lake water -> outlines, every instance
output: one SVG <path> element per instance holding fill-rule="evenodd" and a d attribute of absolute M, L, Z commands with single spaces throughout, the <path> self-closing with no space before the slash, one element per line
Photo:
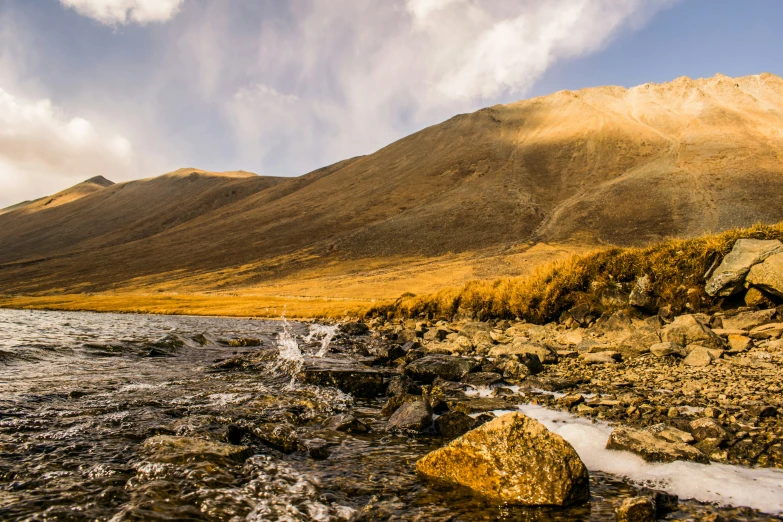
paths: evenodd
<path fill-rule="evenodd" d="M 638 487 L 610 473 L 591 472 L 592 499 L 588 505 L 565 509 L 511 507 L 487 503 L 463 491 L 438 489 L 418 479 L 413 470 L 416 459 L 445 443 L 437 437 L 396 437 L 385 432 L 385 419 L 379 413 L 385 399 L 357 399 L 335 389 L 293 383 L 285 368 L 299 353 L 307 359 L 323 349 L 321 337 L 330 330 L 291 322 L 286 336 L 282 321 L 193 317 L 0 310 L 0 520 L 320 520 L 422 520 L 445 521 L 512 520 L 531 521 L 614 520 L 614 509 L 625 497 L 638 495 Z M 197 459 L 160 459 L 143 442 L 157 435 L 184 436 L 227 443 L 232 433 L 251 434 L 281 427 L 293 429 L 302 444 L 328 447 L 328 459 L 313 459 L 305 449 L 284 453 L 247 435 L 241 441 L 250 447 L 246 460 L 214 456 Z M 722 513 L 734 520 L 780 520 L 757 512 L 725 509 L 693 501 L 681 501 L 679 510 L 666 516 L 671 520 L 698 520 L 710 513 Z M 289 352 L 286 360 L 271 359 L 264 365 L 216 372 L 214 364 L 229 357 L 274 348 Z M 321 423 L 331 414 L 351 412 L 373 428 L 369 434 L 355 435 L 323 429 Z M 259 339 L 259 347 L 230 347 L 227 341 L 238 338 Z"/>

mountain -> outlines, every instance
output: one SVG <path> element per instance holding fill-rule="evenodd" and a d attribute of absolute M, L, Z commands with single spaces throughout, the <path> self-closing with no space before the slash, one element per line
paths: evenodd
<path fill-rule="evenodd" d="M 44 208 L 52 208 L 75 201 L 81 198 L 114 184 L 115 183 L 101 176 L 96 176 L 76 185 L 48 197 L 39 198 L 35 200 L 23 202 L 0 210 L 0 215 L 15 210 L 24 209 L 25 213 L 35 212 Z"/>
<path fill-rule="evenodd" d="M 0 292 L 87 292 L 159 285 L 171 290 L 184 285 L 197 289 L 250 288 L 305 269 L 350 266 L 353 273 L 377 260 L 394 260 L 402 267 L 411 260 L 545 242 L 579 245 L 642 245 L 671 236 L 688 237 L 761 222 L 783 221 L 783 79 L 770 73 L 740 78 L 677 79 L 669 83 L 565 91 L 458 116 L 397 141 L 371 155 L 350 159 L 296 178 L 269 178 L 242 173 L 216 174 L 188 168 L 156 178 L 112 185 L 70 202 L 29 213 L 23 207 L 0 215 Z"/>

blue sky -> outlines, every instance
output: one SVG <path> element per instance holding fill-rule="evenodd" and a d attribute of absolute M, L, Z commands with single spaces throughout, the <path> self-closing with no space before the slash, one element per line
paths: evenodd
<path fill-rule="evenodd" d="M 211 170 L 241 169 L 269 175 L 295 176 L 346 157 L 369 153 L 410 133 L 463 112 L 560 90 L 610 84 L 627 86 L 671 80 L 679 76 L 704 77 L 720 72 L 732 76 L 770 72 L 783 75 L 782 2 L 774 0 L 731 1 L 713 0 L 292 0 L 0 0 L 0 206 L 48 194 L 100 173 L 115 181 L 154 176 L 186 165 Z"/>

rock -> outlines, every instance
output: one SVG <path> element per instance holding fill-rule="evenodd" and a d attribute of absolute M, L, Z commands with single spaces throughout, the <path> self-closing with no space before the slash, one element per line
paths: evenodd
<path fill-rule="evenodd" d="M 679 355 L 680 351 L 678 346 L 673 343 L 669 342 L 664 342 L 662 343 L 657 343 L 651 346 L 650 349 L 651 353 L 657 357 L 664 357 L 674 355 Z"/>
<path fill-rule="evenodd" d="M 324 424 L 324 428 L 341 432 L 356 433 L 367 433 L 370 431 L 367 425 L 352 415 L 348 414 L 338 414 L 327 419 Z"/>
<path fill-rule="evenodd" d="M 165 435 L 159 435 L 146 439 L 143 446 L 145 451 L 151 454 L 151 459 L 157 462 L 172 463 L 187 463 L 220 459 L 228 459 L 238 461 L 245 460 L 251 453 L 250 449 L 246 446 L 229 444 L 191 437 L 181 437 Z"/>
<path fill-rule="evenodd" d="M 434 480 L 470 488 L 478 494 L 496 501 L 526 505 L 546 505 L 565 506 L 589 501 L 589 481 L 587 469 L 572 447 L 559 435 L 549 432 L 542 424 L 519 413 L 509 413 L 477 428 L 456 439 L 446 446 L 430 453 L 417 462 L 416 469 L 421 476 Z"/>
<path fill-rule="evenodd" d="M 603 351 L 605 352 L 589 353 L 580 355 L 580 358 L 583 364 L 587 365 L 604 364 L 614 364 L 621 360 L 621 356 L 617 352 L 611 351 Z"/>
<path fill-rule="evenodd" d="M 665 439 L 670 442 L 679 442 L 687 444 L 691 444 L 695 441 L 694 437 L 688 432 L 663 424 L 657 424 L 648 428 L 649 431 Z"/>
<path fill-rule="evenodd" d="M 753 266 L 750 270 L 746 278 L 746 283 L 752 286 L 779 297 L 783 297 L 783 253 L 778 253 L 769 257 L 761 263 Z"/>
<path fill-rule="evenodd" d="M 423 337 L 425 341 L 443 341 L 449 333 L 453 333 L 451 331 L 444 328 L 437 327 L 429 330 L 425 333 Z"/>
<path fill-rule="evenodd" d="M 461 335 L 471 340 L 478 332 L 484 332 L 489 333 L 491 329 L 488 323 L 480 322 L 469 322 L 460 327 L 458 333 Z"/>
<path fill-rule="evenodd" d="M 757 327 L 771 322 L 776 313 L 776 309 L 772 308 L 766 310 L 743 312 L 731 317 L 725 317 L 723 320 L 723 329 L 732 329 L 748 331 Z"/>
<path fill-rule="evenodd" d="M 775 339 L 780 337 L 783 332 L 783 323 L 769 323 L 751 330 L 748 335 L 753 339 Z"/>
<path fill-rule="evenodd" d="M 260 346 L 262 342 L 258 339 L 250 338 L 236 338 L 238 339 L 233 339 L 229 341 L 229 347 L 251 347 Z"/>
<path fill-rule="evenodd" d="M 385 364 L 389 362 L 405 356 L 406 352 L 400 345 L 383 343 L 385 344 L 377 346 L 372 346 L 368 348 L 369 355 L 375 358 L 376 360 L 375 364 Z"/>
<path fill-rule="evenodd" d="M 656 330 L 646 327 L 632 328 L 629 335 L 622 338 L 615 349 L 621 354 L 624 359 L 631 359 L 650 352 L 650 346 L 655 344 L 660 343 L 661 339 Z"/>
<path fill-rule="evenodd" d="M 652 500 L 647 497 L 635 497 L 625 499 L 616 512 L 616 522 L 655 522 L 656 518 L 656 508 Z"/>
<path fill-rule="evenodd" d="M 363 366 L 342 361 L 326 359 L 306 363 L 300 370 L 298 375 L 299 379 L 308 384 L 335 387 L 356 397 L 370 398 L 383 395 L 385 393 L 383 375 L 380 371 Z"/>
<path fill-rule="evenodd" d="M 580 304 L 575 306 L 568 311 L 568 315 L 573 319 L 575 323 L 581 326 L 586 326 L 595 319 L 590 307 L 588 304 Z"/>
<path fill-rule="evenodd" d="M 671 342 L 683 347 L 695 343 L 706 347 L 719 348 L 723 348 L 723 340 L 704 324 L 693 315 L 684 315 L 678 317 L 670 324 L 663 328 L 661 337 L 663 342 Z"/>
<path fill-rule="evenodd" d="M 629 305 L 646 310 L 655 310 L 657 307 L 657 301 L 651 294 L 652 284 L 651 286 L 650 278 L 646 275 L 642 275 L 636 282 L 629 296 Z"/>
<path fill-rule="evenodd" d="M 572 394 L 561 397 L 556 400 L 557 403 L 570 410 L 573 407 L 583 403 L 585 399 L 583 395 L 579 394 Z"/>
<path fill-rule="evenodd" d="M 464 378 L 467 374 L 479 367 L 479 363 L 475 360 L 470 358 L 456 357 L 444 355 L 430 355 L 425 357 L 418 359 L 406 366 L 405 370 L 405 374 L 412 378 L 425 383 L 430 383 L 437 377 L 450 381 L 459 381 Z"/>
<path fill-rule="evenodd" d="M 459 411 L 468 414 L 490 411 L 497 410 L 507 410 L 513 408 L 513 405 L 504 399 L 498 398 L 482 397 L 484 398 L 477 398 L 466 401 L 459 401 L 452 404 L 450 409 L 454 411 Z"/>
<path fill-rule="evenodd" d="M 418 333 L 413 329 L 404 329 L 397 334 L 397 343 L 404 344 L 408 342 L 412 342 L 418 340 Z"/>
<path fill-rule="evenodd" d="M 265 445 L 286 454 L 292 453 L 296 451 L 300 448 L 300 442 L 295 430 L 292 426 L 285 424 L 281 424 L 274 426 L 265 425 L 255 429 L 252 431 Z"/>
<path fill-rule="evenodd" d="M 399 407 L 408 402 L 413 402 L 422 400 L 422 395 L 415 395 L 403 394 L 401 395 L 394 395 L 389 398 L 381 410 L 381 414 L 384 416 L 391 416 Z"/>
<path fill-rule="evenodd" d="M 725 430 L 714 420 L 710 418 L 703 417 L 694 420 L 690 422 L 691 433 L 695 439 L 699 442 L 709 438 L 717 439 L 720 441 L 726 440 L 727 434 Z"/>
<path fill-rule="evenodd" d="M 606 445 L 606 449 L 628 451 L 638 455 L 648 462 L 672 462 L 678 460 L 684 460 L 705 463 L 709 463 L 709 459 L 698 450 L 684 443 L 671 442 L 651 432 L 624 427 L 618 427 L 613 430 Z"/>
<path fill-rule="evenodd" d="M 421 395 L 422 389 L 420 385 L 405 375 L 401 375 L 390 378 L 385 394 L 388 397 L 399 395 Z"/>
<path fill-rule="evenodd" d="M 474 386 L 481 386 L 486 387 L 503 380 L 502 375 L 494 372 L 477 372 L 475 373 L 470 373 L 463 378 L 461 381 Z"/>
<path fill-rule="evenodd" d="M 464 413 L 459 411 L 450 411 L 436 418 L 434 422 L 436 430 L 441 436 L 448 438 L 456 438 L 473 429 L 476 423 L 475 419 Z"/>
<path fill-rule="evenodd" d="M 729 353 L 741 353 L 746 351 L 753 347 L 753 343 L 751 338 L 743 335 L 737 335 L 733 334 L 728 336 Z"/>
<path fill-rule="evenodd" d="M 760 419 L 777 417 L 778 413 L 777 408 L 771 405 L 762 404 L 760 405 L 753 405 L 748 408 L 748 412 L 752 417 L 756 417 Z"/>
<path fill-rule="evenodd" d="M 518 355 L 505 355 L 497 356 L 495 362 L 498 369 L 502 371 L 504 378 L 518 379 L 522 379 L 530 375 L 534 375 L 542 372 L 544 368 L 536 354 L 520 354 Z"/>
<path fill-rule="evenodd" d="M 489 355 L 494 356 L 516 354 L 514 355 L 531 354 L 536 355 L 541 363 L 546 364 L 555 364 L 559 360 L 555 350 L 545 345 L 537 343 L 533 343 L 518 339 L 516 339 L 512 344 L 500 345 L 495 346 L 490 350 Z"/>
<path fill-rule="evenodd" d="M 387 431 L 419 432 L 423 431 L 431 426 L 433 411 L 429 404 L 422 400 L 412 402 L 408 402 L 399 407 L 392 415 L 389 420 L 387 426 Z"/>
<path fill-rule="evenodd" d="M 750 287 L 747 291 L 744 297 L 744 301 L 745 305 L 750 307 L 765 308 L 774 307 L 774 302 L 767 293 L 755 287 Z"/>
<path fill-rule="evenodd" d="M 326 441 L 319 438 L 308 440 L 305 444 L 309 456 L 316 460 L 327 460 L 330 454 L 329 449 L 331 445 Z"/>
<path fill-rule="evenodd" d="M 704 347 L 698 346 L 691 349 L 690 353 L 684 358 L 683 363 L 690 366 L 699 367 L 705 367 L 710 365 L 714 359 L 719 358 L 714 355 L 714 351 Z"/>
<path fill-rule="evenodd" d="M 705 288 L 706 293 L 711 296 L 728 296 L 740 290 L 742 285 L 753 266 L 782 251 L 783 245 L 780 241 L 774 240 L 739 239 L 735 243 L 730 253 L 725 256 L 719 266 L 711 275 L 707 281 Z"/>
<path fill-rule="evenodd" d="M 343 324 L 339 327 L 341 332 L 347 335 L 356 336 L 365 334 L 369 332 L 368 326 L 362 322 L 349 322 Z"/>

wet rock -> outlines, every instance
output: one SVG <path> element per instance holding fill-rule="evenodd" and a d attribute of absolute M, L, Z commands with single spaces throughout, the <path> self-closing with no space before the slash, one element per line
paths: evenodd
<path fill-rule="evenodd" d="M 723 318 L 723 328 L 741 330 L 747 331 L 757 327 L 771 322 L 776 313 L 776 308 L 764 310 L 743 312 L 730 317 Z"/>
<path fill-rule="evenodd" d="M 390 397 L 398 395 L 421 395 L 422 389 L 420 385 L 405 375 L 399 375 L 391 378 L 386 389 L 386 396 Z"/>
<path fill-rule="evenodd" d="M 746 282 L 750 285 L 757 288 L 774 295 L 779 298 L 783 297 L 783 253 L 778 253 L 769 257 L 761 263 L 753 266 L 750 270 L 746 278 Z"/>
<path fill-rule="evenodd" d="M 299 379 L 308 384 L 323 386 L 331 386 L 357 397 L 374 397 L 383 395 L 385 391 L 383 375 L 380 371 L 366 367 L 338 361 L 323 359 L 319 361 L 305 364 L 298 374 Z"/>
<path fill-rule="evenodd" d="M 324 440 L 319 438 L 315 438 L 307 441 L 305 444 L 309 456 L 316 460 L 325 460 L 329 458 L 331 444 Z"/>
<path fill-rule="evenodd" d="M 355 336 L 364 335 L 369 332 L 369 327 L 362 322 L 350 322 L 342 324 L 339 328 L 341 332 L 345 334 L 351 336 Z"/>
<path fill-rule="evenodd" d="M 626 498 L 616 512 L 616 522 L 655 522 L 656 518 L 656 509 L 652 500 L 647 497 Z"/>
<path fill-rule="evenodd" d="M 725 256 L 716 270 L 712 273 L 707 281 L 705 288 L 706 293 L 711 296 L 728 296 L 740 290 L 745 279 L 752 267 L 783 250 L 783 242 L 772 240 L 739 239 L 735 243 L 730 253 Z"/>
<path fill-rule="evenodd" d="M 392 396 L 386 402 L 381 410 L 381 414 L 384 416 L 390 416 L 401 406 L 406 403 L 418 401 L 422 400 L 422 396 L 418 395 L 401 394 Z"/>
<path fill-rule="evenodd" d="M 692 434 L 690 433 L 665 424 L 657 424 L 647 429 L 670 442 L 690 444 L 694 442 L 695 440 Z"/>
<path fill-rule="evenodd" d="M 476 360 L 468 358 L 456 357 L 444 355 L 430 355 L 417 360 L 409 364 L 405 368 L 405 374 L 412 378 L 425 383 L 430 383 L 437 377 L 450 381 L 458 381 L 465 377 L 466 375 L 480 366 Z"/>
<path fill-rule="evenodd" d="M 260 346 L 262 342 L 258 339 L 252 338 L 236 338 L 238 339 L 233 339 L 229 341 L 229 346 L 234 347 L 251 347 Z"/>
<path fill-rule="evenodd" d="M 389 362 L 405 356 L 406 352 L 400 345 L 394 344 L 387 344 L 386 343 L 376 346 L 372 346 L 367 349 L 370 356 L 374 357 L 379 364 L 385 364 Z"/>
<path fill-rule="evenodd" d="M 678 317 L 670 324 L 664 327 L 661 333 L 662 342 L 671 342 L 683 347 L 692 344 L 697 344 L 711 348 L 723 348 L 723 340 L 708 327 L 700 321 L 693 315 L 684 315 Z"/>
<path fill-rule="evenodd" d="M 562 406 L 569 410 L 578 405 L 584 403 L 585 399 L 583 395 L 579 394 L 571 394 L 558 398 L 556 402 Z"/>
<path fill-rule="evenodd" d="M 543 372 L 544 368 L 537 355 L 533 354 L 514 354 L 512 355 L 502 355 L 495 358 L 495 363 L 499 370 L 501 370 L 504 378 L 517 379 L 521 380 L 530 375 L 534 375 Z"/>
<path fill-rule="evenodd" d="M 515 407 L 505 399 L 499 398 L 482 397 L 465 401 L 456 402 L 450 405 L 450 409 L 454 411 L 459 411 L 468 414 L 497 410 L 508 410 Z"/>
<path fill-rule="evenodd" d="M 713 419 L 704 417 L 704 418 L 695 419 L 690 423 L 691 433 L 697 441 L 702 441 L 709 438 L 713 438 L 722 441 L 727 438 L 727 432 Z"/>
<path fill-rule="evenodd" d="M 412 402 L 408 402 L 399 407 L 392 415 L 389 420 L 387 426 L 387 431 L 421 432 L 430 427 L 432 423 L 433 410 L 428 403 L 422 400 Z"/>
<path fill-rule="evenodd" d="M 229 444 L 192 437 L 181 437 L 165 435 L 160 435 L 147 439 L 144 443 L 144 450 L 150 454 L 153 461 L 171 463 L 185 463 L 220 459 L 243 460 L 251 454 L 250 449 L 246 446 Z"/>
<path fill-rule="evenodd" d="M 324 423 L 324 428 L 342 432 L 364 434 L 370 431 L 369 427 L 363 422 L 352 415 L 348 414 L 338 414 L 327 419 Z"/>
<path fill-rule="evenodd" d="M 670 462 L 681 460 L 708 463 L 709 459 L 698 450 L 684 443 L 671 442 L 651 432 L 625 427 L 619 427 L 614 429 L 609 438 L 606 448 L 612 450 L 628 451 L 638 455 L 648 462 Z"/>
<path fill-rule="evenodd" d="M 715 351 L 704 347 L 699 346 L 691 349 L 690 353 L 683 359 L 683 363 L 690 366 L 699 367 L 705 367 L 710 365 L 716 358 Z"/>
<path fill-rule="evenodd" d="M 462 412 L 456 411 L 450 411 L 438 417 L 434 422 L 436 430 L 441 436 L 448 438 L 456 438 L 473 429 L 476 423 L 475 419 Z"/>
<path fill-rule="evenodd" d="M 663 357 L 675 355 L 679 355 L 680 350 L 678 346 L 673 343 L 669 342 L 665 342 L 661 343 L 656 343 L 650 347 L 650 352 L 657 357 Z"/>
<path fill-rule="evenodd" d="M 526 505 L 570 505 L 584 502 L 589 499 L 589 482 L 587 469 L 571 446 L 559 435 L 549 432 L 542 424 L 519 413 L 510 413 L 485 424 L 456 439 L 446 446 L 430 453 L 417 462 L 416 469 L 421 476 L 437 481 L 464 486 L 471 489 L 480 495 L 498 501 Z"/>
<path fill-rule="evenodd" d="M 262 426 L 253 430 L 256 437 L 265 445 L 286 454 L 292 453 L 296 451 L 300 448 L 300 442 L 295 430 L 291 425 L 284 424 L 273 426 Z"/>
<path fill-rule="evenodd" d="M 503 380 L 502 375 L 494 372 L 476 372 L 474 373 L 470 373 L 463 378 L 461 381 L 474 386 L 486 387 Z"/>

